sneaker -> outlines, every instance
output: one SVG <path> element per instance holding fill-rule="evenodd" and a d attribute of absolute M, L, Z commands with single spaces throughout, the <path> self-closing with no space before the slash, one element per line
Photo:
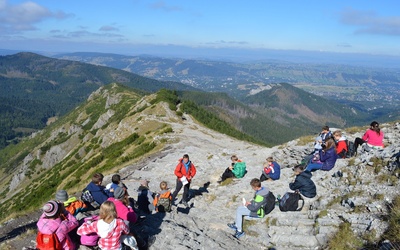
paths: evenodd
<path fill-rule="evenodd" d="M 236 227 L 235 223 L 228 223 L 227 226 L 232 229 L 236 231 L 237 231 L 237 227 Z"/>
<path fill-rule="evenodd" d="M 189 207 L 189 206 L 187 202 L 188 201 L 182 201 L 182 203 L 186 208 Z"/>
<path fill-rule="evenodd" d="M 245 235 L 245 232 L 244 231 L 240 232 L 241 231 L 236 231 L 235 236 L 235 238 L 239 239 L 241 237 Z"/>

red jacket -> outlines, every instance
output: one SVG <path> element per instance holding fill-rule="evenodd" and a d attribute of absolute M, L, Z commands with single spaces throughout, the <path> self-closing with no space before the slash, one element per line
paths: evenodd
<path fill-rule="evenodd" d="M 176 167 L 174 173 L 179 179 L 184 176 L 186 176 L 187 180 L 190 182 L 193 177 L 194 177 L 196 173 L 196 169 L 192 162 L 190 162 L 190 164 L 188 172 L 186 172 L 186 168 L 184 164 L 182 159 L 180 159 L 179 162 Z"/>

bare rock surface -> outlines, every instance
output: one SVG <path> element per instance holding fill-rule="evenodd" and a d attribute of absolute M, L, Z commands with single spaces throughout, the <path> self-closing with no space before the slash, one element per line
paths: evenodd
<path fill-rule="evenodd" d="M 280 180 L 263 182 L 275 195 L 282 195 L 289 190 L 288 185 L 294 178 L 291 167 L 300 161 L 303 156 L 312 149 L 312 145 L 298 145 L 297 139 L 282 146 L 268 148 L 237 140 L 203 127 L 192 120 L 190 116 L 186 116 L 183 123 L 169 122 L 169 115 L 165 117 L 146 117 L 146 119 L 161 119 L 170 124 L 174 132 L 168 134 L 170 143 L 161 151 L 143 159 L 138 163 L 121 169 L 119 173 L 123 178 L 131 196 L 136 199 L 140 179 L 150 180 L 150 190 L 158 191 L 160 181 L 166 180 L 173 191 L 175 184 L 174 169 L 182 155 L 187 153 L 197 169 L 197 173 L 191 185 L 190 192 L 191 196 L 188 209 L 179 203 L 170 213 L 156 213 L 149 215 L 137 225 L 137 230 L 142 237 L 152 239 L 151 249 L 267 249 L 273 247 L 277 249 L 324 249 L 329 238 L 337 231 L 339 224 L 345 221 L 350 222 L 354 231 L 363 232 L 374 229 L 379 237 L 387 226 L 380 216 L 388 212 L 385 204 L 399 193 L 399 184 L 388 181 L 376 182 L 372 166 L 367 164 L 374 158 L 382 159 L 387 162 L 392 154 L 400 150 L 399 139 L 399 124 L 381 124 L 386 134 L 385 142 L 389 144 L 385 149 L 359 153 L 356 158 L 338 160 L 334 169 L 330 171 L 315 171 L 312 178 L 317 186 L 318 197 L 313 204 L 312 211 L 308 207 L 300 212 L 280 212 L 278 206 L 263 219 L 244 221 L 246 235 L 238 240 L 233 237 L 233 231 L 225 225 L 234 221 L 236 208 L 241 205 L 242 198 L 252 199 L 253 192 L 249 185 L 251 179 L 260 177 L 263 163 L 268 156 L 273 156 L 282 167 Z M 25 216 L 22 221 L 11 220 L 0 227 L 0 247 L 12 247 L 4 249 L 21 249 L 28 246 L 34 246 L 35 233 L 24 233 L 26 228 L 32 227 L 39 216 L 39 212 Z M 247 165 L 248 173 L 241 179 L 236 179 L 227 185 L 217 184 L 218 178 L 229 165 L 231 154 L 237 154 Z M 343 173 L 343 177 L 331 177 L 339 170 Z M 354 213 L 354 206 L 366 209 Z M 363 134 L 347 135 L 350 140 Z M 381 171 L 390 174 L 384 164 Z M 382 199 L 372 199 L 380 194 L 384 195 Z M 111 176 L 106 176 L 104 183 L 110 181 Z"/>

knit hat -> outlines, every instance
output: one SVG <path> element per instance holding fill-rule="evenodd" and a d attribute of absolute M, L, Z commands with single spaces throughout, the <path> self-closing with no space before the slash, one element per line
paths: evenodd
<path fill-rule="evenodd" d="M 121 199 L 123 198 L 125 194 L 125 190 L 123 188 L 119 187 L 117 187 L 116 189 L 115 187 L 114 194 L 114 198 L 117 199 Z"/>
<path fill-rule="evenodd" d="M 68 193 L 64 190 L 58 190 L 55 196 L 55 199 L 61 202 L 64 202 L 68 200 Z"/>
<path fill-rule="evenodd" d="M 140 181 L 140 183 L 143 187 L 144 186 L 148 187 L 148 184 L 150 181 L 144 179 Z"/>
<path fill-rule="evenodd" d="M 55 201 L 49 201 L 42 208 L 44 212 L 47 217 L 52 217 L 56 215 L 59 208 L 59 206 L 57 202 Z"/>

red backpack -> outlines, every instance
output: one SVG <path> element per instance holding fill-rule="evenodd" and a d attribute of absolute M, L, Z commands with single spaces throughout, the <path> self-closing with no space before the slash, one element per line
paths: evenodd
<path fill-rule="evenodd" d="M 44 234 L 39 231 L 37 235 L 36 241 L 37 243 L 37 249 L 42 250 L 62 250 L 62 246 L 56 234 L 57 233 L 49 234 Z"/>

